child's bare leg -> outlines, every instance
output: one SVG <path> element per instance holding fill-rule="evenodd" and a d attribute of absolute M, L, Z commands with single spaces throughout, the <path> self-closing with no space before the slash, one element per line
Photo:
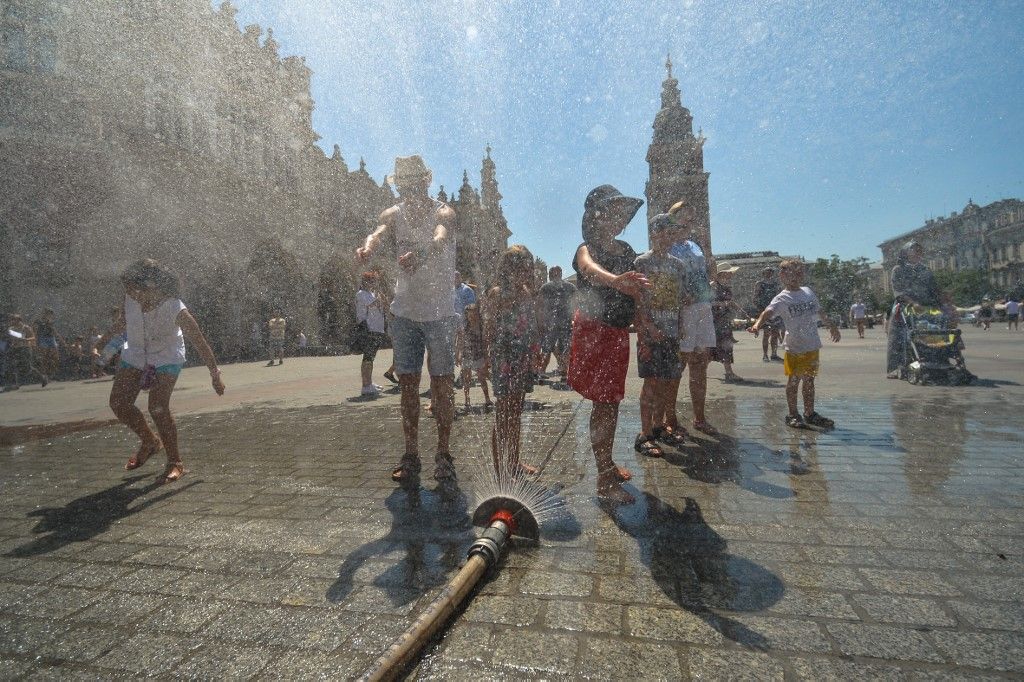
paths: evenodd
<path fill-rule="evenodd" d="M 702 424 L 706 422 L 705 407 L 707 379 L 706 380 L 708 359 L 706 349 L 696 349 L 692 352 L 687 354 L 687 365 L 689 369 L 689 387 L 695 423 Z"/>
<path fill-rule="evenodd" d="M 612 452 L 615 432 L 617 425 L 618 403 L 602 403 L 594 402 L 590 422 L 590 434 L 598 472 L 597 483 L 598 494 L 614 501 L 629 504 L 635 502 L 634 498 L 620 486 L 622 481 L 631 479 L 631 474 L 626 468 L 617 466 L 612 458 Z"/>
<path fill-rule="evenodd" d="M 676 409 L 676 406 L 681 378 L 662 381 L 664 391 L 662 403 L 663 409 L 663 414 L 660 418 L 660 422 L 674 430 L 678 430 L 680 426 Z"/>
<path fill-rule="evenodd" d="M 487 383 L 488 379 L 488 373 L 486 367 L 477 371 L 477 375 L 480 382 L 485 401 L 485 407 L 492 404 Z"/>
<path fill-rule="evenodd" d="M 472 371 L 467 366 L 462 368 L 461 375 L 463 386 L 465 407 L 470 407 L 470 386 L 472 375 Z"/>
<path fill-rule="evenodd" d="M 170 399 L 177 379 L 175 375 L 158 373 L 155 378 L 155 382 L 149 393 L 148 410 L 158 429 L 166 451 L 168 464 L 164 477 L 166 481 L 175 481 L 183 475 L 184 470 L 179 451 L 176 424 L 169 407 Z"/>
<path fill-rule="evenodd" d="M 814 376 L 804 376 L 802 379 L 802 393 L 804 408 L 804 416 L 814 414 L 815 390 Z"/>
<path fill-rule="evenodd" d="M 657 409 L 660 405 L 660 401 L 657 398 L 657 383 L 655 379 L 649 377 L 644 379 L 640 396 L 640 406 L 641 428 L 642 435 L 647 436 L 651 435 L 654 425 L 655 414 L 659 418 L 663 416 L 663 411 L 658 413 Z"/>
<path fill-rule="evenodd" d="M 786 387 L 786 395 L 787 403 L 790 415 L 799 415 L 797 399 L 799 385 L 801 377 L 793 375 L 788 377 Z"/>
<path fill-rule="evenodd" d="M 146 461 L 149 456 L 160 449 L 160 441 L 147 422 L 142 412 L 135 406 L 135 401 L 140 391 L 140 381 L 142 372 L 134 368 L 122 368 L 116 373 L 110 395 L 109 404 L 116 417 L 133 431 L 140 439 L 141 443 L 138 451 L 129 462 L 128 468 L 136 468 Z"/>

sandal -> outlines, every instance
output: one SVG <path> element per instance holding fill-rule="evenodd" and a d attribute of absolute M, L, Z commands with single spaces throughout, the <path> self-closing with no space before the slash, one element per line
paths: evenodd
<path fill-rule="evenodd" d="M 685 443 L 687 433 L 685 429 L 681 429 L 682 433 L 668 426 L 660 426 L 653 429 L 653 437 L 658 441 L 671 447 L 679 447 Z"/>
<path fill-rule="evenodd" d="M 180 459 L 175 461 L 168 461 L 163 474 L 159 479 L 161 483 L 171 483 L 178 480 L 184 475 L 185 471 L 183 463 Z"/>
<path fill-rule="evenodd" d="M 635 438 L 634 448 L 637 453 L 649 457 L 662 457 L 664 453 L 657 444 L 657 439 L 653 436 L 647 436 L 640 434 Z"/>
<path fill-rule="evenodd" d="M 438 453 L 435 457 L 435 462 L 434 479 L 438 481 L 456 480 L 456 472 L 453 459 L 449 453 L 444 453 Z"/>
<path fill-rule="evenodd" d="M 163 446 L 161 440 L 157 439 L 155 443 L 148 448 L 144 445 L 140 446 L 139 450 L 133 455 L 129 459 L 124 468 L 130 471 L 138 468 L 145 464 L 151 456 L 155 454 L 161 450 Z"/>
<path fill-rule="evenodd" d="M 718 430 L 707 422 L 705 421 L 694 421 L 693 426 L 694 429 L 703 433 L 707 435 L 715 436 L 719 435 Z"/>
<path fill-rule="evenodd" d="M 418 453 L 405 453 L 400 461 L 399 465 L 392 470 L 391 477 L 394 482 L 401 482 L 418 476 L 421 470 L 421 462 Z"/>

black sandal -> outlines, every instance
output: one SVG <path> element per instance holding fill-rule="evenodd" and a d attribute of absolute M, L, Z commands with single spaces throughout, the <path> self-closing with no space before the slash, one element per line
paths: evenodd
<path fill-rule="evenodd" d="M 646 436 L 643 434 L 639 434 L 636 439 L 634 444 L 634 448 L 637 453 L 650 457 L 662 457 L 664 453 L 657 444 L 657 439 L 653 436 Z"/>
<path fill-rule="evenodd" d="M 418 454 L 405 453 L 400 461 L 399 465 L 392 470 L 391 478 L 395 482 L 402 482 L 418 476 L 421 470 L 421 462 Z"/>
<path fill-rule="evenodd" d="M 653 438 L 662 443 L 669 446 L 677 448 L 686 443 L 686 433 L 685 429 L 680 429 L 682 433 L 666 426 L 659 426 L 652 429 Z"/>
<path fill-rule="evenodd" d="M 435 457 L 435 462 L 434 479 L 439 481 L 456 480 L 456 472 L 453 459 L 449 453 L 445 453 L 438 453 Z"/>

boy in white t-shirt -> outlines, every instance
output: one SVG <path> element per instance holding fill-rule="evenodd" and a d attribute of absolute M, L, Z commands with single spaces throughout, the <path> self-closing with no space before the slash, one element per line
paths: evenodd
<path fill-rule="evenodd" d="M 749 330 L 756 335 L 767 321 L 777 316 L 784 320 L 786 332 L 783 341 L 785 351 L 784 366 L 787 377 L 786 393 L 789 413 L 785 421 L 788 426 L 799 428 L 808 425 L 826 429 L 834 427 L 834 422 L 818 414 L 814 409 L 815 388 L 814 381 L 819 369 L 819 350 L 822 345 L 817 326 L 819 319 L 827 324 L 833 342 L 840 341 L 840 330 L 825 314 L 817 297 L 811 289 L 802 285 L 804 280 L 804 267 L 802 261 L 786 260 L 780 264 L 780 277 L 785 289 L 774 297 Z M 799 415 L 797 403 L 798 388 L 802 381 L 803 387 L 804 415 Z"/>

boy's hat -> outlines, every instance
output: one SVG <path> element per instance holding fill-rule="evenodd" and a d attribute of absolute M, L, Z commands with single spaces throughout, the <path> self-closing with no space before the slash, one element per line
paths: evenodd
<path fill-rule="evenodd" d="M 421 156 L 416 155 L 405 157 L 396 157 L 395 162 L 395 172 L 387 177 L 387 181 L 392 184 L 401 185 L 402 181 L 418 180 L 424 178 L 432 178 L 432 173 L 427 167 Z"/>
<path fill-rule="evenodd" d="M 740 268 L 731 264 L 727 262 L 723 262 L 718 264 L 717 269 L 717 274 L 729 273 L 733 273 L 737 272 Z"/>
<path fill-rule="evenodd" d="M 677 229 L 680 227 L 669 214 L 665 213 L 654 215 L 649 222 L 649 226 L 651 234 L 656 234 L 673 229 Z"/>

